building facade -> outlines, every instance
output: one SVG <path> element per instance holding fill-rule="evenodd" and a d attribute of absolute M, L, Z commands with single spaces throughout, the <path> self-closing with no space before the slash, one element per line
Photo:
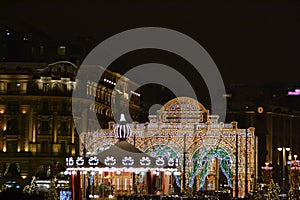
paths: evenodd
<path fill-rule="evenodd" d="M 80 120 L 80 116 L 74 119 L 72 113 L 72 103 L 71 101 L 72 91 L 76 90 L 76 75 L 79 67 L 67 61 L 61 61 L 52 64 L 38 63 L 0 63 L 0 161 L 0 184 L 8 180 L 17 179 L 24 182 L 34 176 L 41 179 L 46 179 L 58 175 L 57 173 L 63 170 L 65 157 L 69 155 L 78 155 L 79 146 L 80 144 L 77 130 L 74 124 L 74 120 Z M 102 128 L 107 128 L 107 122 L 113 120 L 113 116 L 110 105 L 112 100 L 116 99 L 112 91 L 113 83 L 120 79 L 121 75 L 113 72 L 107 71 L 99 67 L 104 72 L 102 78 L 96 83 L 87 81 L 85 89 L 86 99 L 77 100 L 82 102 L 82 111 L 79 115 L 87 115 L 92 112 L 97 115 L 99 122 L 82 122 L 81 131 L 89 126 L 93 127 L 93 123 L 100 123 Z M 140 112 L 139 99 L 136 95 L 128 100 L 128 92 L 129 85 L 134 83 L 127 79 L 122 79 L 122 84 L 123 90 L 119 93 L 118 101 L 130 103 L 132 118 L 137 120 Z"/>

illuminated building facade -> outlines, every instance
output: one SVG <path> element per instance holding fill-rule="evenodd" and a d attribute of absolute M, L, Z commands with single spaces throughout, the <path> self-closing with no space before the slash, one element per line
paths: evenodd
<path fill-rule="evenodd" d="M 257 175 L 257 140 L 252 127 L 245 129 L 239 129 L 236 122 L 227 123 L 219 122 L 217 115 L 210 115 L 208 110 L 200 103 L 193 99 L 185 97 L 180 97 L 169 101 L 159 110 L 157 111 L 157 115 L 150 115 L 148 123 L 140 123 L 134 122 L 129 124 L 132 136 L 126 141 L 133 144 L 140 150 L 156 158 L 160 157 L 175 160 L 179 160 L 179 170 L 182 176 L 174 176 L 174 182 L 180 189 L 206 190 L 231 189 L 234 196 L 245 196 L 246 191 L 251 191 Z M 102 152 L 117 142 L 114 132 L 115 124 L 111 122 L 109 128 L 96 131 L 84 132 L 80 133 L 80 140 L 90 155 L 101 155 Z M 154 186 L 160 188 L 164 188 L 162 193 L 167 194 L 171 186 L 169 181 L 165 182 L 161 181 L 162 185 Z M 127 182 L 129 188 L 133 187 L 132 182 Z M 93 184 L 102 183 L 94 179 Z M 86 188 L 82 188 L 84 192 Z"/>
<path fill-rule="evenodd" d="M 0 68 L 0 180 L 0 184 L 5 181 L 17 178 L 21 180 L 35 176 L 39 178 L 47 178 L 51 177 L 62 170 L 65 163 L 65 157 L 69 155 L 78 155 L 79 144 L 77 131 L 74 125 L 74 120 L 80 120 L 80 115 L 77 119 L 73 119 L 72 114 L 71 95 L 73 90 L 76 90 L 76 83 L 75 79 L 78 67 L 72 63 L 65 61 L 62 61 L 51 64 L 35 63 L 1 63 Z M 78 101 L 82 101 L 82 110 L 81 114 L 86 116 L 91 112 L 96 113 L 103 128 L 107 127 L 107 122 L 112 120 L 112 113 L 110 107 L 110 100 L 115 98 L 112 94 L 113 85 L 122 75 L 106 71 L 98 84 L 87 81 L 85 91 L 87 99 L 83 100 L 77 99 Z M 132 116 L 136 121 L 139 116 L 140 111 L 139 104 L 139 98 L 136 94 L 130 101 L 130 105 Z M 129 102 L 128 95 L 127 86 L 134 83 L 127 79 L 122 84 L 123 89 L 117 99 L 121 102 Z M 87 127 L 92 127 L 94 122 L 86 122 L 82 121 L 81 129 L 83 130 Z M 91 101 L 88 99 L 95 99 L 95 105 L 91 109 Z"/>

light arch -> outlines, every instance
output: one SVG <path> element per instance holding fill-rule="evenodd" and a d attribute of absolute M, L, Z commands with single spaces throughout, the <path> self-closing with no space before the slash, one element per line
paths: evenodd
<path fill-rule="evenodd" d="M 224 145 L 218 145 L 206 143 L 205 145 L 202 145 L 193 152 L 192 157 L 192 171 L 190 171 L 189 187 L 193 187 L 195 177 L 200 173 L 200 175 L 201 179 L 199 184 L 201 189 L 201 187 L 203 187 L 206 178 L 208 174 L 208 168 L 211 167 L 212 161 L 211 163 L 212 158 L 216 158 L 220 159 L 220 166 L 221 170 L 226 177 L 229 185 L 232 189 L 233 173 L 233 167 L 235 164 L 235 156 L 233 152 L 229 151 L 229 147 L 227 147 Z"/>

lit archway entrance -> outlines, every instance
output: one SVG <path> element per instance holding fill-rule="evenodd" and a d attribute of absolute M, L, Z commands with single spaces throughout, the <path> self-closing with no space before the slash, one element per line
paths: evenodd
<path fill-rule="evenodd" d="M 232 188 L 232 181 L 233 173 L 231 167 L 233 158 L 221 147 L 207 146 L 197 150 L 193 155 L 192 159 L 193 163 L 193 169 L 191 173 L 189 184 L 190 187 L 195 186 L 201 190 L 220 190 L 220 176 L 222 180 L 222 187 Z M 226 183 L 224 183 L 224 175 L 226 180 Z"/>
<path fill-rule="evenodd" d="M 175 151 L 172 147 L 165 145 L 153 145 L 144 152 L 154 157 L 160 157 L 166 160 L 168 160 L 168 164 L 169 166 L 173 166 L 174 168 L 178 168 L 180 163 L 179 158 L 179 153 Z M 158 188 L 164 194 L 169 194 L 175 192 L 179 192 L 180 190 L 180 176 L 174 175 L 173 173 L 169 175 L 164 173 L 161 177 L 156 177 L 156 181 L 155 188 Z"/>

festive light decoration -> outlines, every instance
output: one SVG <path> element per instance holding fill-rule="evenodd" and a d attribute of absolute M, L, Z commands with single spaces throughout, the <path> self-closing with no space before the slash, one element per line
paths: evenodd
<path fill-rule="evenodd" d="M 48 191 L 46 196 L 46 200 L 57 200 L 59 198 L 56 188 L 55 182 L 53 179 L 50 184 L 50 187 Z"/>
<path fill-rule="evenodd" d="M 125 166 L 132 166 L 134 164 L 134 160 L 131 156 L 127 156 L 122 159 L 122 164 Z"/>
<path fill-rule="evenodd" d="M 71 157 L 67 158 L 66 159 L 66 166 L 73 166 L 74 164 L 74 159 Z"/>
<path fill-rule="evenodd" d="M 158 157 L 156 160 L 156 165 L 159 166 L 163 166 L 165 163 L 164 159 L 162 157 Z"/>
<path fill-rule="evenodd" d="M 30 185 L 26 185 L 23 189 L 23 193 L 31 195 L 38 195 L 39 193 L 38 186 L 36 182 L 36 178 L 34 177 L 32 177 L 31 183 Z"/>
<path fill-rule="evenodd" d="M 79 166 L 85 165 L 84 164 L 84 158 L 82 157 L 77 157 L 76 161 L 76 165 Z"/>
<path fill-rule="evenodd" d="M 140 159 L 140 164 L 143 166 L 149 166 L 151 163 L 151 161 L 149 157 L 142 157 L 141 161 Z"/>
<path fill-rule="evenodd" d="M 126 124 L 125 115 L 123 114 L 121 114 L 120 121 L 120 123 L 116 125 L 115 130 L 115 134 L 116 138 L 120 139 L 121 140 L 125 140 L 130 137 L 130 132 L 131 134 L 130 128 L 128 124 Z"/>
<path fill-rule="evenodd" d="M 97 157 L 93 156 L 89 158 L 88 163 L 90 165 L 95 166 L 99 164 L 99 159 Z"/>
<path fill-rule="evenodd" d="M 257 168 L 257 139 L 254 133 L 254 128 L 243 129 L 239 129 L 236 122 L 226 123 L 218 122 L 218 115 L 210 115 L 209 111 L 204 108 L 202 104 L 197 101 L 190 98 L 182 97 L 171 100 L 165 104 L 157 113 L 157 115 L 149 116 L 149 123 L 133 123 L 129 124 L 121 123 L 115 125 L 113 129 L 103 129 L 93 132 L 80 133 L 80 137 L 81 141 L 85 141 L 85 148 L 94 155 L 99 154 L 114 145 L 121 140 L 125 140 L 129 143 L 134 144 L 137 149 L 156 159 L 147 159 L 145 155 L 144 158 L 137 160 L 130 153 L 125 156 L 131 156 L 134 160 L 134 166 L 138 163 L 142 165 L 141 169 L 128 166 L 125 166 L 122 162 L 123 157 L 115 156 L 115 165 L 104 163 L 108 168 L 100 170 L 114 171 L 124 171 L 146 172 L 150 162 L 156 165 L 160 171 L 162 167 L 160 158 L 163 158 L 165 165 L 169 166 L 171 170 L 180 170 L 182 173 L 184 145 L 182 140 L 186 134 L 186 167 L 185 176 L 187 181 L 185 187 L 196 187 L 197 190 L 206 189 L 201 186 L 206 186 L 207 177 L 218 177 L 210 173 L 214 162 L 218 162 L 217 166 L 227 179 L 227 185 L 233 189 L 233 195 L 236 189 L 235 184 L 238 182 L 239 197 L 245 196 L 246 188 L 245 181 L 247 176 L 249 192 L 254 182 L 255 178 L 249 178 L 256 175 L 255 169 Z M 175 176 L 175 180 L 178 186 L 182 187 L 182 176 Z M 246 166 L 246 158 L 249 160 Z M 117 164 L 120 168 L 114 168 Z M 129 137 L 134 134 L 136 137 Z"/>
<path fill-rule="evenodd" d="M 108 166 L 112 166 L 116 164 L 116 160 L 113 156 L 109 156 L 105 158 L 104 163 L 104 164 Z"/>

